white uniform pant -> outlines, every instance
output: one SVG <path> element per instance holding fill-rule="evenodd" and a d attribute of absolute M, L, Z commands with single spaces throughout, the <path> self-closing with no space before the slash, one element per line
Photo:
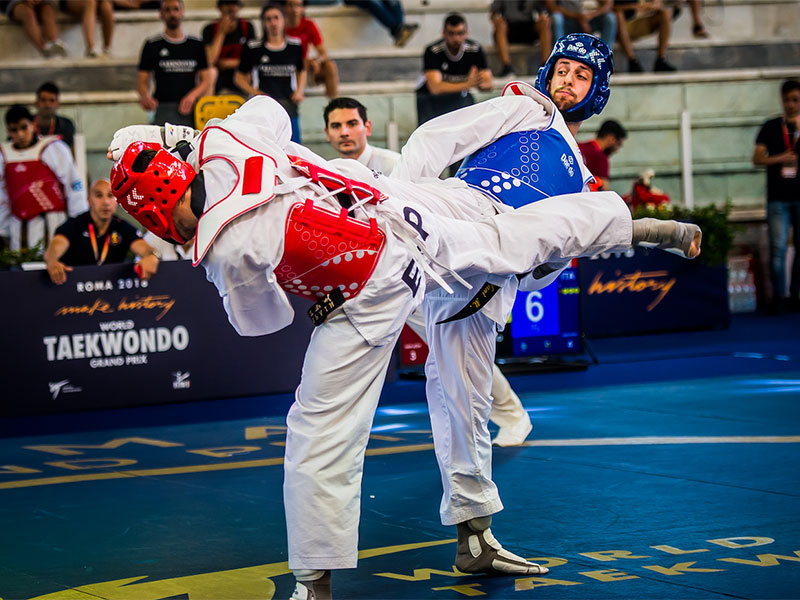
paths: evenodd
<path fill-rule="evenodd" d="M 492 398 L 491 411 L 488 419 L 500 427 L 512 426 L 529 417 L 517 395 L 512 388 L 510 384 L 497 365 L 493 364 L 491 380 L 491 389 L 490 394 Z M 406 324 L 427 344 L 427 337 L 425 321 L 421 308 L 414 311 L 409 317 Z"/>
<path fill-rule="evenodd" d="M 439 464 L 443 487 L 440 515 L 443 525 L 452 525 L 474 518 L 493 514 L 503 509 L 497 489 L 491 477 L 492 444 L 488 424 L 492 403 L 490 394 L 496 342 L 496 324 L 479 311 L 471 317 L 440 325 L 435 324 L 460 310 L 474 296 L 474 292 L 456 284 L 453 296 L 440 289 L 428 293 L 422 305 L 426 321 L 429 353 L 426 363 L 426 392 L 432 426 L 436 457 Z"/>
<path fill-rule="evenodd" d="M 305 358 L 301 383 L 296 392 L 296 399 L 288 414 L 285 459 L 284 501 L 288 533 L 289 565 L 290 569 L 327 569 L 354 568 L 357 563 L 358 533 L 364 456 L 375 412 L 399 330 L 391 342 L 381 346 L 370 346 L 356 330 L 341 309 L 329 316 L 325 323 L 314 330 Z"/>

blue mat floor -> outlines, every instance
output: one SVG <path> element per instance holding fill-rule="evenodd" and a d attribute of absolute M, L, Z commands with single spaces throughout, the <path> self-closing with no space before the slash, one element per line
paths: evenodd
<path fill-rule="evenodd" d="M 364 473 L 359 568 L 334 573 L 335 598 L 773 598 L 800 598 L 800 318 L 736 317 L 730 330 L 593 341 L 599 363 L 582 372 L 510 377 L 536 425 L 525 447 L 495 449 L 494 475 L 506 508 L 494 518 L 493 531 L 509 550 L 552 567 L 545 577 L 488 577 L 463 575 L 453 569 L 455 528 L 439 524 L 440 487 L 421 381 L 401 381 L 389 387 L 376 418 Z M 127 600 L 192 600 L 289 598 L 294 584 L 286 562 L 282 496 L 283 416 L 265 414 L 288 400 L 259 398 L 181 406 L 7 421 L 0 444 L 0 599 Z"/>

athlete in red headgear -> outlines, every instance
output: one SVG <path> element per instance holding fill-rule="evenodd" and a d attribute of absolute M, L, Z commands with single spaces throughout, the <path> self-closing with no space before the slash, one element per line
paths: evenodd
<path fill-rule="evenodd" d="M 113 188 L 128 191 L 119 201 L 126 209 L 158 212 L 147 217 L 159 235 L 184 239 L 196 231 L 195 259 L 218 289 L 230 321 L 241 335 L 263 335 L 288 325 L 294 316 L 285 292 L 319 300 L 309 313 L 317 324 L 307 350 L 301 383 L 287 418 L 284 493 L 289 545 L 289 564 L 299 581 L 295 597 L 330 597 L 329 570 L 356 566 L 361 474 L 367 440 L 387 366 L 401 328 L 428 288 L 448 288 L 474 276 L 512 277 L 552 260 L 629 247 L 633 240 L 630 212 L 616 193 L 573 194 L 542 200 L 511 212 L 485 194 L 457 180 L 419 179 L 414 182 L 374 173 L 353 159 L 327 162 L 290 140 L 290 121 L 278 103 L 267 97 L 256 97 L 220 124 L 208 126 L 190 145 L 185 159 L 197 174 L 189 185 L 179 159 L 160 158 L 149 173 L 160 152 L 130 145 L 131 133 L 122 129 L 112 142 L 111 156 L 124 158 L 114 166 Z M 442 469 L 444 484 L 460 497 L 443 507 L 444 524 L 460 524 L 456 564 L 462 571 L 540 575 L 548 570 L 503 550 L 488 528 L 489 517 L 503 506 L 486 465 L 485 441 L 491 443 L 484 425 L 469 424 L 451 429 L 455 408 L 430 404 L 437 456 L 452 441 L 464 455 L 464 471 L 458 474 Z M 462 146 L 450 159 L 455 160 L 518 127 L 531 127 L 548 119 L 542 106 L 524 95 L 491 100 L 482 108 L 485 121 L 479 144 Z M 182 196 L 166 176 L 145 200 L 138 181 L 157 182 L 165 165 L 180 170 Z M 697 252 L 690 227 L 664 245 L 680 244 L 687 255 Z M 440 364 L 439 374 L 458 378 L 459 364 Z M 489 402 L 475 406 L 475 420 L 485 424 Z M 159 130 L 140 131 L 135 137 L 159 140 Z M 491 364 L 470 366 L 491 373 Z"/>

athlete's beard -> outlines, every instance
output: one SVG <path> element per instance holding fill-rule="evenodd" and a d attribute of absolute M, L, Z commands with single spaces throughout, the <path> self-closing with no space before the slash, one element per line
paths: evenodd
<path fill-rule="evenodd" d="M 566 86 L 562 86 L 553 91 L 552 97 L 554 98 L 554 102 L 559 110 L 560 111 L 566 111 L 577 105 L 578 101 L 575 97 L 574 91 Z M 573 96 L 569 98 L 558 97 L 558 92 L 565 89 L 570 92 Z"/>

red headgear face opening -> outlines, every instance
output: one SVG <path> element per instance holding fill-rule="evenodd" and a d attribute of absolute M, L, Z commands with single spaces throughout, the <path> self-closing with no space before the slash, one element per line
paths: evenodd
<path fill-rule="evenodd" d="M 158 143 L 135 142 L 130 145 L 112 168 L 110 181 L 113 194 L 124 209 L 148 230 L 163 239 L 183 243 L 187 241 L 177 232 L 173 219 L 173 209 L 196 176 L 194 169 L 187 163 L 175 157 Z M 139 156 L 146 151 L 147 155 Z M 147 158 L 152 154 L 148 163 Z"/>

